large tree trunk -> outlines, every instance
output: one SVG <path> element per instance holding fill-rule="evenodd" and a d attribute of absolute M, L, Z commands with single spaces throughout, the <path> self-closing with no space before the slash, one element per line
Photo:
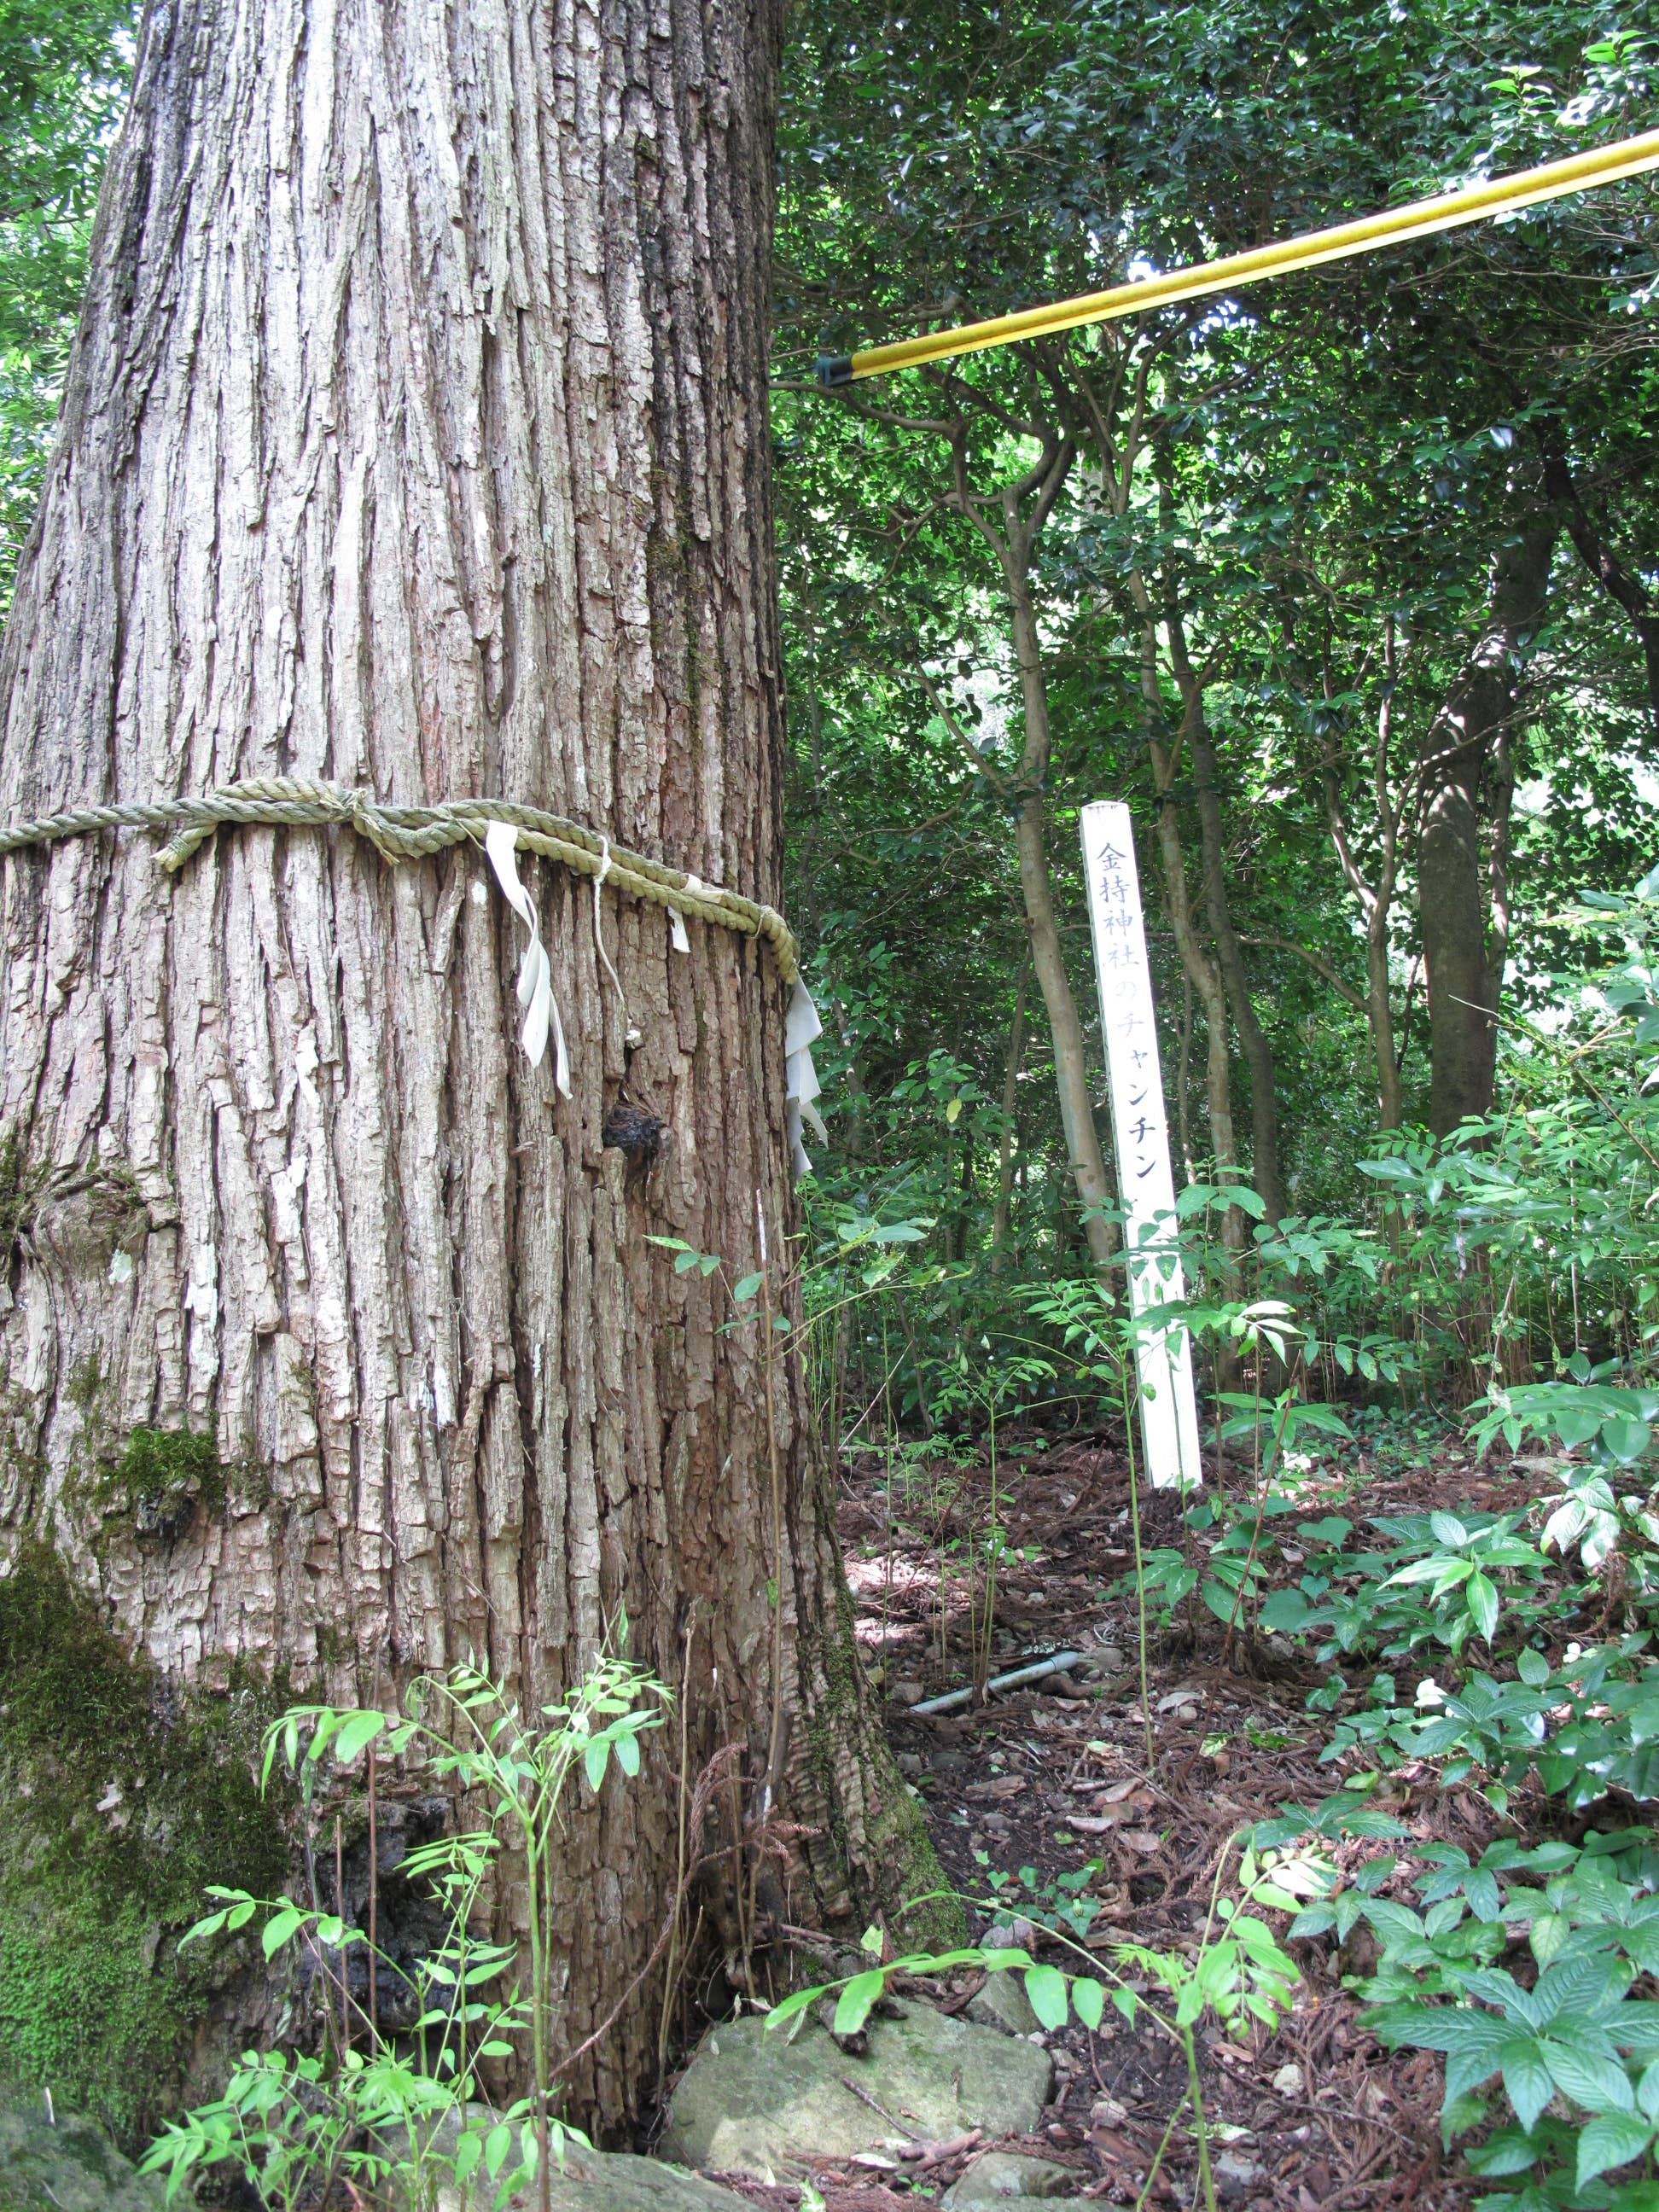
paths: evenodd
<path fill-rule="evenodd" d="M 222 1685 L 240 1668 L 350 1701 L 477 1651 L 531 1702 L 556 1694 L 628 1617 L 630 1655 L 687 1689 L 691 1765 L 733 1740 L 765 1749 L 775 1696 L 790 1717 L 787 1808 L 812 1827 L 792 1917 L 849 1911 L 902 1882 L 918 1831 L 866 1711 L 798 1379 L 779 1408 L 786 1525 L 773 1528 L 757 1329 L 733 1329 L 720 1281 L 674 1272 L 653 1231 L 755 1267 L 759 1206 L 776 1262 L 790 1214 L 782 1087 L 784 989 L 769 952 L 693 922 L 690 957 L 672 954 L 662 911 L 604 891 L 601 922 L 627 1006 L 597 957 L 592 882 L 526 859 L 573 1050 L 573 1097 L 517 1049 L 514 925 L 472 850 L 391 868 L 345 830 L 223 830 L 169 884 L 145 837 L 82 838 L 4 864 L 3 1137 L 34 1199 L 10 1250 L 0 1336 L 8 1424 L 0 1519 L 11 1540 L 49 1536 L 122 1633 L 173 1677 Z M 58 451 L 0 664 L 4 800 L 15 817 L 283 773 L 331 778 L 398 803 L 497 795 L 549 809 L 762 899 L 779 885 L 781 732 L 764 399 L 775 0 L 614 0 L 601 12 L 497 0 L 457 10 L 395 0 L 159 1 L 143 28 L 131 116 L 110 162 Z M 568 1976 L 558 2039 L 568 2048 L 603 2018 L 649 1953 L 674 1881 L 676 1728 L 653 1740 L 642 1778 L 573 1811 L 553 1887 Z M 228 1484 L 164 1545 L 88 1487 L 138 1425 L 214 1437 Z M 574 2081 L 574 2111 L 624 2118 L 654 2068 L 660 1988 L 647 1986 Z M 622 1089 L 669 1125 L 665 1163 L 642 1175 L 601 1133 Z M 770 1663 L 772 1577 L 785 1613 L 781 1681 Z"/>
<path fill-rule="evenodd" d="M 1502 981 L 1507 915 L 1493 910 L 1492 890 L 1503 875 L 1508 741 L 1517 704 L 1517 655 L 1522 639 L 1543 620 L 1555 527 L 1535 527 L 1501 548 L 1496 558 L 1487 620 L 1444 704 L 1423 739 L 1420 757 L 1422 809 L 1418 845 L 1419 912 L 1428 997 L 1431 1055 L 1430 1127 L 1448 1135 L 1463 1118 L 1485 1116 L 1493 1105 L 1498 1012 Z M 1495 849 L 1483 855 L 1483 834 L 1496 830 Z"/>

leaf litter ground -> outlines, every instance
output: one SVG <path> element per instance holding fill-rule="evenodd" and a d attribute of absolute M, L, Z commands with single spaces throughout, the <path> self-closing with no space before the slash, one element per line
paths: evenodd
<path fill-rule="evenodd" d="M 998 1574 L 991 1673 L 1070 1647 L 1086 1655 L 1074 1673 L 945 1717 L 917 1717 L 910 1706 L 965 1680 L 969 1664 L 969 1549 L 988 1527 L 990 1472 L 982 1463 L 912 1462 L 897 1470 L 871 1453 L 843 1470 L 841 1522 L 860 1649 L 902 1770 L 921 1799 L 946 1879 L 963 1895 L 1036 1920 L 1076 1905 L 1092 1911 L 1087 1941 L 1195 1948 L 1229 1840 L 1286 1805 L 1315 1806 L 1339 1786 L 1339 1771 L 1317 1762 L 1330 1725 L 1304 1705 L 1322 1672 L 1279 1638 L 1222 1656 L 1222 1625 L 1200 1607 L 1194 1638 L 1186 1606 L 1148 1648 L 1154 1760 L 1147 1772 L 1133 1601 L 1121 1587 L 1132 1565 L 1127 1468 L 1120 1441 L 1101 1434 L 1028 1447 L 1000 1471 L 1006 1551 Z M 1223 2202 L 1306 2212 L 1454 2212 L 1480 2191 L 1440 2150 L 1438 2063 L 1428 2053 L 1388 2054 L 1364 2030 L 1340 1978 L 1366 1966 L 1363 1928 L 1340 1955 L 1321 1942 L 1294 1946 L 1304 1983 L 1276 2033 L 1204 2031 L 1204 2094 Z M 1179 2053 L 1145 2018 L 1132 2028 L 1109 2014 L 1097 2035 L 1074 2025 L 1045 2039 L 1056 2061 L 1056 2092 L 1041 2136 L 1005 2142 L 1070 2167 L 1075 2196 L 1134 2204 L 1185 2084 Z M 1464 1503 L 1493 1511 L 1521 1504 L 1528 1492 L 1522 1472 L 1486 1471 L 1454 1449 L 1391 1467 L 1355 1449 L 1303 1492 L 1310 1510 L 1398 1514 Z M 1404 1769 L 1372 1801 L 1405 1826 L 1403 1874 L 1414 1841 L 1457 1844 L 1476 1856 L 1500 1827 L 1483 1798 Z M 830 2212 L 878 2212 L 942 2191 L 972 2160 L 976 2143 L 938 2163 L 823 2166 L 816 2180 Z M 1163 2207 L 1195 2203 L 1197 2159 L 1185 2125 L 1177 2127 L 1146 2201 Z M 1180 1544 L 1181 1514 L 1170 1497 L 1142 1498 L 1142 1543 Z M 916 1990 L 955 2011 L 972 2001 L 980 1977 Z M 797 2190 L 739 2184 L 755 2201 L 793 2205 Z M 1334 1848 L 1345 1870 L 1377 1847 L 1343 1841 Z"/>

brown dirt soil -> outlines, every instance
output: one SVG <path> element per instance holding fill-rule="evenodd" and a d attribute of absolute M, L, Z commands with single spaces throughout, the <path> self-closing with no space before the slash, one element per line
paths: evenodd
<path fill-rule="evenodd" d="M 965 1680 L 969 1668 L 969 1551 L 987 1524 L 991 1477 L 985 1463 L 914 1464 L 893 1475 L 873 1452 L 843 1470 L 841 1526 L 866 1665 L 888 1699 L 889 1731 L 902 1769 L 921 1796 L 946 1876 L 966 1898 L 990 1901 L 994 1875 L 1011 1911 L 1056 1876 L 1097 1862 L 1080 1894 L 1098 1908 L 1088 1934 L 1098 1943 L 1127 1939 L 1161 1949 L 1195 1946 L 1231 1838 L 1292 1800 L 1310 1806 L 1340 1785 L 1340 1769 L 1317 1761 L 1328 1728 L 1303 1704 L 1320 1673 L 1277 1638 L 1224 1653 L 1222 1626 L 1205 1613 L 1148 1652 L 1154 1758 L 1147 1771 L 1133 1603 L 1113 1588 L 1131 1565 L 1127 1468 L 1120 1442 L 1101 1434 L 1046 1444 L 1027 1437 L 1000 1470 L 1004 1527 L 1015 1554 L 999 1571 L 989 1663 L 993 1674 L 1069 1646 L 1122 1654 L 1091 1680 L 1084 1672 L 944 1717 L 917 1717 L 909 1705 Z M 1219 2192 L 1224 2203 L 1306 2212 L 1453 2212 L 1478 2191 L 1438 2144 L 1439 2064 L 1430 2054 L 1388 2055 L 1364 2030 L 1339 1977 L 1361 1962 L 1312 1942 L 1295 1945 L 1304 1985 L 1277 2030 L 1204 2031 L 1204 2095 L 1214 2156 L 1231 2155 Z M 1079 2196 L 1134 2204 L 1185 2087 L 1180 2054 L 1145 2017 L 1132 2028 L 1109 2012 L 1098 2034 L 1074 2026 L 1048 2038 L 1060 2078 L 1040 2138 L 1010 2142 L 1073 2167 Z M 1465 1504 L 1504 1510 L 1528 1495 L 1525 1475 L 1486 1472 L 1455 1449 L 1401 1471 L 1375 1464 L 1357 1449 L 1305 1492 L 1310 1516 L 1341 1504 L 1352 1517 Z M 1499 1829 L 1492 1809 L 1470 1791 L 1444 1792 L 1405 1769 L 1378 1798 L 1409 1832 L 1395 1848 L 1409 1872 L 1411 1841 L 1453 1841 L 1476 1853 Z M 829 2212 L 886 2212 L 951 2182 L 974 2155 L 968 2148 L 934 2166 L 900 2160 L 823 2169 L 817 2180 Z M 1193 2206 L 1199 2189 L 1195 2148 L 1185 2126 L 1176 2127 L 1146 2202 Z M 1179 1544 L 1183 1532 L 1173 1498 L 1144 1499 L 1143 1540 Z M 968 2003 L 979 1981 L 975 1975 L 926 1990 L 954 2010 Z M 795 2205 L 798 2191 L 740 2185 L 750 2199 Z M 1337 1863 L 1350 1866 L 1379 1846 L 1343 1843 Z"/>

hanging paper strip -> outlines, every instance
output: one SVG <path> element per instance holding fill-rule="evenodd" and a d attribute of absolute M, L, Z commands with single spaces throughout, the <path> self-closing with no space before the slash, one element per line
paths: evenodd
<path fill-rule="evenodd" d="M 541 940 L 536 908 L 519 876 L 515 855 L 517 831 L 512 824 L 491 821 L 486 830 L 485 848 L 503 895 L 530 933 L 518 979 L 517 994 L 525 1016 L 520 1041 L 532 1066 L 541 1064 L 550 1029 L 555 1045 L 555 1081 L 561 1096 L 572 1096 L 566 1041 L 551 984 L 550 963 Z"/>
<path fill-rule="evenodd" d="M 786 1022 L 786 1093 L 787 1129 L 793 1170 L 797 1181 L 811 1172 L 811 1164 L 802 1140 L 803 1119 L 811 1127 L 818 1142 L 827 1142 L 827 1131 L 815 1103 L 821 1091 L 810 1047 L 823 1032 L 823 1026 L 813 1001 L 802 979 L 796 979 Z"/>
<path fill-rule="evenodd" d="M 520 1042 L 532 1064 L 540 1065 L 550 1034 L 555 1043 L 555 1079 L 561 1096 L 571 1097 L 568 1050 L 556 1000 L 552 989 L 550 962 L 541 940 L 536 908 L 520 877 L 516 862 L 516 830 L 512 824 L 491 821 L 486 830 L 485 848 L 503 895 L 530 933 L 518 978 L 518 997 L 525 1014 Z M 811 1171 L 802 1139 L 804 1123 L 821 1142 L 827 1142 L 827 1131 L 815 1103 L 821 1091 L 810 1047 L 823 1030 L 805 981 L 796 979 L 785 1024 L 787 1130 L 793 1172 L 798 1180 Z M 690 942 L 680 911 L 668 908 L 672 944 L 677 951 L 690 953 Z M 686 878 L 688 890 L 713 890 L 694 877 Z M 608 871 L 609 848 L 606 866 L 595 878 L 596 895 Z"/>

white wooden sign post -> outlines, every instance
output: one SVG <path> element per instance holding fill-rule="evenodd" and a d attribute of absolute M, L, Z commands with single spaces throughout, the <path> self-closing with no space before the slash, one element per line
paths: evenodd
<path fill-rule="evenodd" d="M 1129 809 L 1119 802 L 1096 802 L 1082 808 L 1082 840 L 1125 1231 L 1131 1312 L 1136 1314 L 1183 1296 L 1182 1272 L 1175 1246 L 1176 1216 L 1168 1127 L 1155 1025 L 1142 908 Z M 1143 1334 L 1137 1351 L 1146 1468 L 1156 1487 L 1194 1487 L 1203 1480 L 1189 1339 L 1181 1328 Z"/>

